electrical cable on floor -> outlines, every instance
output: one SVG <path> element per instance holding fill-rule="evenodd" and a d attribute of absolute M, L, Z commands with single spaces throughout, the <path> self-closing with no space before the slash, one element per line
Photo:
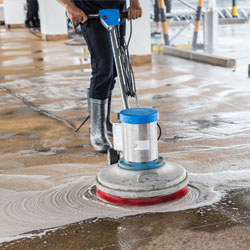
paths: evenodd
<path fill-rule="evenodd" d="M 62 122 L 72 129 L 73 129 L 74 132 L 78 132 L 82 126 L 86 123 L 90 116 L 87 116 L 81 124 L 77 128 L 70 122 L 62 118 L 47 111 L 40 108 L 31 102 L 29 101 L 24 97 L 16 93 L 10 89 L 4 86 L 0 85 L 0 89 L 1 89 L 16 98 L 23 101 L 26 105 L 43 115 L 56 120 Z M 157 123 L 157 125 L 159 129 L 159 135 L 157 139 L 158 140 L 160 139 L 162 132 L 159 123 Z"/>
<path fill-rule="evenodd" d="M 24 97 L 16 93 L 10 89 L 2 85 L 0 85 L 0 89 L 8 93 L 14 97 L 22 101 L 28 106 L 41 114 L 53 119 L 54 119 L 61 122 L 65 124 L 69 127 L 75 131 L 76 129 L 76 127 L 70 122 L 62 118 L 47 111 L 40 108 L 36 105 L 29 101 Z"/>
<path fill-rule="evenodd" d="M 83 125 L 87 122 L 90 117 L 90 115 L 88 115 L 77 128 L 74 129 L 74 131 L 75 133 L 79 131 Z"/>

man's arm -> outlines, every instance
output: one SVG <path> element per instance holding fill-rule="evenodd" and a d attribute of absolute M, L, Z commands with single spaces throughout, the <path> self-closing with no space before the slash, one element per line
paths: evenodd
<path fill-rule="evenodd" d="M 130 14 L 131 7 L 130 9 L 130 7 L 126 10 L 128 10 L 128 19 L 130 19 L 130 15 L 132 14 L 132 19 L 134 20 L 141 17 L 142 15 L 142 9 L 140 3 L 140 1 L 138 0 L 132 0 L 132 13 Z"/>
<path fill-rule="evenodd" d="M 74 5 L 71 1 L 72 0 L 57 0 L 61 5 L 65 7 L 67 14 L 68 18 L 70 19 L 72 23 L 82 23 L 86 22 L 88 18 L 87 17 L 85 13 L 80 9 Z"/>

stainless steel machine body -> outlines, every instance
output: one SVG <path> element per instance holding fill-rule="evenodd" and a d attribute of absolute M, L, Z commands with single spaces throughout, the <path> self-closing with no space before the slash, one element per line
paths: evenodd
<path fill-rule="evenodd" d="M 148 162 L 158 159 L 158 155 L 157 134 L 157 122 L 154 122 L 146 124 L 132 124 L 122 123 L 123 143 L 123 155 L 125 160 L 129 162 L 135 162 L 139 163 Z"/>

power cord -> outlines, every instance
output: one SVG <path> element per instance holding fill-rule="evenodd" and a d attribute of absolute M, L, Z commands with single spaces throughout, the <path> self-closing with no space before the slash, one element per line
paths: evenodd
<path fill-rule="evenodd" d="M 125 92 L 127 96 L 134 97 L 136 98 L 137 107 L 139 106 L 138 104 L 138 100 L 136 92 L 136 87 L 134 74 L 132 66 L 130 59 L 129 51 L 129 47 L 133 31 L 132 12 L 132 0 L 130 0 L 130 32 L 127 44 L 125 40 L 124 39 L 124 44 L 121 44 L 120 47 L 120 52 L 122 65 L 124 73 L 125 81 Z"/>

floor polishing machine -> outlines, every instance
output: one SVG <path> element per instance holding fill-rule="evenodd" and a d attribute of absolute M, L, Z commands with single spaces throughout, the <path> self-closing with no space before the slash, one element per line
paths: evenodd
<path fill-rule="evenodd" d="M 120 44 L 119 34 L 119 27 L 121 19 L 126 17 L 128 13 L 121 13 L 116 9 L 105 9 L 100 11 L 98 15 L 89 15 L 88 18 L 99 18 L 101 22 L 110 33 L 115 63 L 119 80 L 121 93 L 124 109 L 119 114 L 119 120 L 113 124 L 113 142 L 114 148 L 109 150 L 108 155 L 109 165 L 103 169 L 97 174 L 95 184 L 97 188 L 97 195 L 103 200 L 117 205 L 132 206 L 140 206 L 151 205 L 179 199 L 185 196 L 189 192 L 187 187 L 189 180 L 188 173 L 182 166 L 172 163 L 166 162 L 162 157 L 158 155 L 158 140 L 157 131 L 159 115 L 158 111 L 152 108 L 148 108 L 138 107 L 134 77 L 132 67 L 129 60 L 128 45 L 131 37 L 131 33 L 127 44 Z M 137 107 L 133 108 L 129 108 L 128 96 L 136 98 Z M 132 21 L 130 28 L 132 31 Z"/>

